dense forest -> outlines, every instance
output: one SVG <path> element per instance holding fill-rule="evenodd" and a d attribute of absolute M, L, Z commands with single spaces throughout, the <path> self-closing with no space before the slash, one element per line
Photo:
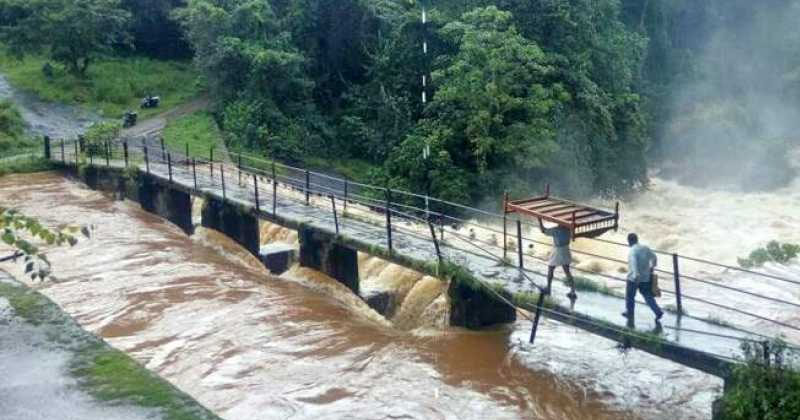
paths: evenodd
<path fill-rule="evenodd" d="M 800 0 L 783 0 L 420 0 L 3 0 L 0 15 L 4 39 L 10 46 L 50 46 L 53 58 L 79 74 L 91 60 L 75 60 L 72 45 L 55 46 L 73 38 L 82 47 L 90 7 L 106 32 L 104 53 L 145 55 L 157 58 L 193 58 L 210 88 L 215 114 L 229 146 L 295 163 L 307 155 L 330 160 L 350 159 L 369 162 L 370 181 L 460 201 L 477 201 L 505 190 L 527 195 L 549 181 L 563 195 L 625 194 L 647 185 L 649 171 L 655 168 L 688 182 L 725 182 L 749 189 L 781 186 L 792 171 L 785 154 L 791 142 L 797 142 L 800 95 Z M 55 18 L 45 12 L 50 8 L 67 9 Z M 52 28 L 36 37 L 32 26 Z M 422 9 L 427 9 L 427 23 L 421 21 Z M 422 158 L 427 146 L 431 157 Z"/>

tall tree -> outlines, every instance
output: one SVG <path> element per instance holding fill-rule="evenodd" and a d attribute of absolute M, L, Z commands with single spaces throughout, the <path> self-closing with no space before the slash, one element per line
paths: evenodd
<path fill-rule="evenodd" d="M 98 55 L 111 52 L 114 46 L 131 42 L 128 27 L 131 15 L 122 8 L 119 0 L 0 0 L 0 31 L 3 39 L 13 53 L 20 56 L 29 53 L 48 53 L 53 60 L 64 64 L 69 71 L 77 75 L 85 75 L 90 64 Z"/>

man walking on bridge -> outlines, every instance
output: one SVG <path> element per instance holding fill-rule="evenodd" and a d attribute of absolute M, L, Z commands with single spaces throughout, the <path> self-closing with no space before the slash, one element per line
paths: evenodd
<path fill-rule="evenodd" d="M 549 294 L 556 267 L 561 266 L 563 269 L 567 279 L 567 284 L 571 287 L 571 291 L 566 295 L 573 303 L 577 298 L 575 291 L 575 283 L 570 271 L 570 265 L 572 261 L 569 245 L 571 238 L 571 234 L 570 230 L 560 225 L 552 228 L 545 228 L 541 217 L 538 221 L 542 234 L 553 237 L 553 250 L 548 261 L 547 288 Z"/>
<path fill-rule="evenodd" d="M 638 236 L 634 233 L 630 233 L 627 238 L 630 248 L 628 261 L 629 269 L 627 278 L 626 299 L 626 310 L 623 314 L 627 319 L 627 326 L 634 329 L 635 302 L 635 298 L 637 290 L 641 293 L 647 304 L 655 314 L 657 327 L 659 326 L 663 312 L 655 300 L 652 288 L 652 277 L 653 271 L 657 263 L 657 256 L 647 247 L 638 243 Z"/>

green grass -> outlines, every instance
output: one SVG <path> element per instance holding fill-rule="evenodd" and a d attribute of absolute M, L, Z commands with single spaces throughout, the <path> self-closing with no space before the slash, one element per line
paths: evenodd
<path fill-rule="evenodd" d="M 176 151 L 184 152 L 187 144 L 189 145 L 189 151 L 191 156 L 202 157 L 207 159 L 209 155 L 211 147 L 222 144 L 222 134 L 216 122 L 211 114 L 205 111 L 200 111 L 180 117 L 174 120 L 168 122 L 164 132 L 164 138 L 167 146 Z"/>
<path fill-rule="evenodd" d="M 47 60 L 39 56 L 27 56 L 20 61 L 4 53 L 0 53 L 0 70 L 14 87 L 33 93 L 45 101 L 80 105 L 109 118 L 119 118 L 127 109 L 133 109 L 140 113 L 140 118 L 160 112 L 186 102 L 199 95 L 205 89 L 190 61 L 163 61 L 140 57 L 100 59 L 89 67 L 87 77 L 83 78 L 77 77 L 63 70 L 60 65 L 54 64 L 54 75 L 47 78 L 42 69 Z M 161 105 L 158 109 L 139 110 L 139 103 L 142 97 L 152 94 L 161 97 Z"/>
<path fill-rule="evenodd" d="M 15 173 L 32 173 L 53 170 L 57 168 L 58 164 L 52 161 L 47 160 L 41 157 L 33 156 L 26 156 L 15 159 L 0 159 L 0 176 Z"/>
<path fill-rule="evenodd" d="M 6 158 L 21 154 L 26 154 L 36 149 L 38 143 L 25 134 L 26 124 L 19 110 L 15 104 L 8 100 L 0 100 L 0 159 Z"/>
<path fill-rule="evenodd" d="M 320 171 L 332 171 L 351 180 L 358 182 L 365 183 L 369 182 L 368 173 L 377 166 L 366 161 L 358 159 L 337 159 L 313 157 L 304 158 L 304 162 L 308 169 Z"/>
<path fill-rule="evenodd" d="M 579 291 L 587 291 L 594 292 L 607 295 L 616 296 L 618 295 L 612 289 L 607 286 L 594 281 L 584 277 L 578 276 L 574 276 L 575 289 Z"/>

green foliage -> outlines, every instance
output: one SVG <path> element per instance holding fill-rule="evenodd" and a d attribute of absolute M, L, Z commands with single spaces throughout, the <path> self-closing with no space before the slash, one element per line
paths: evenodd
<path fill-rule="evenodd" d="M 728 380 L 730 387 L 723 396 L 725 419 L 734 420 L 766 419 L 771 420 L 796 420 L 800 415 L 800 374 L 793 364 L 797 362 L 797 352 L 787 349 L 784 343 L 777 341 L 768 344 L 766 353 L 761 343 L 743 342 L 744 363 L 735 367 L 732 376 Z"/>
<path fill-rule="evenodd" d="M 222 135 L 213 116 L 209 113 L 205 111 L 199 111 L 194 113 L 177 118 L 168 122 L 163 134 L 167 146 L 173 150 L 184 153 L 188 143 L 190 156 L 208 158 L 211 148 L 222 144 Z"/>
<path fill-rule="evenodd" d="M 759 248 L 751 252 L 747 258 L 739 258 L 738 262 L 741 267 L 748 269 L 761 267 L 767 262 L 772 262 L 780 264 L 785 264 L 797 257 L 800 252 L 800 245 L 787 243 L 782 244 L 777 241 L 770 241 L 765 248 Z"/>
<path fill-rule="evenodd" d="M 28 217 L 13 209 L 0 207 L 0 240 L 6 245 L 12 248 L 19 256 L 25 266 L 25 274 L 30 276 L 32 280 L 44 280 L 51 275 L 51 266 L 44 252 L 39 249 L 33 241 L 38 241 L 49 246 L 60 246 L 67 244 L 73 246 L 78 242 L 74 235 L 80 230 L 84 236 L 89 237 L 89 230 L 85 228 L 69 227 L 59 230 L 53 230 L 44 226 L 34 218 Z"/>
<path fill-rule="evenodd" d="M 31 155 L 18 155 L 18 156 L 4 159 L 0 159 L 0 177 L 9 174 L 19 174 L 40 172 L 52 170 L 58 166 L 51 160 L 45 159 L 43 157 Z"/>
<path fill-rule="evenodd" d="M 55 69 L 50 77 L 43 74 L 41 70 L 46 61 L 44 57 L 30 55 L 21 60 L 16 60 L 6 55 L 0 55 L 0 69 L 14 87 L 34 94 L 44 101 L 83 105 L 110 118 L 121 117 L 126 110 L 138 108 L 140 99 L 148 95 L 157 95 L 161 97 L 161 108 L 149 109 L 139 111 L 140 119 L 147 116 L 181 104 L 196 97 L 206 88 L 189 62 L 177 61 L 160 61 L 141 57 L 99 59 L 89 69 L 84 77 L 78 77 L 66 71 Z"/>
<path fill-rule="evenodd" d="M 116 139 L 121 131 L 122 127 L 120 122 L 116 121 L 103 121 L 92 124 L 87 130 L 84 136 L 86 143 L 86 149 L 87 155 L 96 156 L 105 156 L 106 152 L 106 145 Z"/>
<path fill-rule="evenodd" d="M 579 291 L 587 291 L 594 292 L 607 295 L 616 295 L 614 291 L 607 286 L 587 278 L 579 276 L 574 276 L 575 289 Z"/>
<path fill-rule="evenodd" d="M 25 135 L 25 122 L 17 107 L 11 102 L 3 99 L 0 103 L 0 157 L 5 158 L 22 153 L 27 153 L 31 151 L 36 147 L 35 142 Z"/>
<path fill-rule="evenodd" d="M 131 15 L 122 8 L 119 0 L 5 0 L 0 5 L 0 15 L 3 19 L 1 36 L 15 55 L 20 56 L 31 53 L 48 53 L 51 59 L 61 63 L 73 74 L 83 76 L 91 63 L 101 54 L 111 52 L 115 45 L 129 43 L 128 24 Z"/>

